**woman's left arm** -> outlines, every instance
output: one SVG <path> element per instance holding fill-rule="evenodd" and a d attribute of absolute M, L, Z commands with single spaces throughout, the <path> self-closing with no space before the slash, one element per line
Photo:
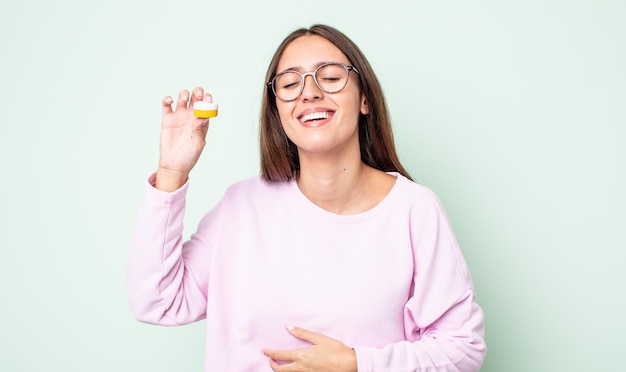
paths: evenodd
<path fill-rule="evenodd" d="M 356 352 L 359 372 L 372 371 L 417 371 L 462 372 L 474 372 L 480 370 L 486 353 L 486 348 L 484 340 L 483 315 L 480 307 L 476 304 L 473 292 L 468 291 L 465 296 L 452 306 L 429 326 L 422 328 L 416 328 L 415 341 L 403 341 L 389 344 L 382 348 L 377 348 L 366 346 L 358 346 L 354 348 Z"/>
<path fill-rule="evenodd" d="M 475 292 L 469 269 L 459 247 L 444 209 L 435 194 L 429 191 L 417 206 L 412 210 L 409 221 L 413 256 L 413 280 L 410 296 L 404 307 L 404 326 L 405 340 L 389 344 L 381 348 L 366 346 L 355 346 L 359 372 L 374 371 L 431 371 L 450 372 L 455 371 L 470 372 L 479 371 L 486 354 L 486 345 L 484 339 L 484 315 L 476 300 Z"/>
<path fill-rule="evenodd" d="M 269 359 L 270 366 L 274 372 L 305 371 L 360 372 L 393 371 L 412 371 L 469 372 L 478 371 L 482 365 L 486 350 L 483 338 L 483 321 L 482 312 L 475 302 L 473 293 L 468 293 L 466 297 L 456 304 L 431 326 L 421 332 L 422 334 L 418 341 L 402 341 L 389 344 L 382 348 L 363 346 L 350 347 L 325 335 L 296 327 L 287 327 L 288 332 L 299 339 L 309 342 L 311 346 L 300 349 L 288 350 L 263 349 L 262 351 Z"/>

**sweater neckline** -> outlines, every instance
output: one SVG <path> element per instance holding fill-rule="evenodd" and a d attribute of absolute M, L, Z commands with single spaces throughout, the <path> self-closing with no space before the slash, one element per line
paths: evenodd
<path fill-rule="evenodd" d="M 387 209 L 393 199 L 398 192 L 399 184 L 402 183 L 405 177 L 397 172 L 386 172 L 386 173 L 395 177 L 396 179 L 393 186 L 384 198 L 377 204 L 373 207 L 365 211 L 355 214 L 344 215 L 331 212 L 320 207 L 314 203 L 303 194 L 295 180 L 290 181 L 290 189 L 300 207 L 304 209 L 308 213 L 313 214 L 322 219 L 335 223 L 349 224 L 363 221 L 369 219 Z"/>

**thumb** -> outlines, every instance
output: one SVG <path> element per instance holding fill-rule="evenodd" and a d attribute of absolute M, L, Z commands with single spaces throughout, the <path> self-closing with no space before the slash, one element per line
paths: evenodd
<path fill-rule="evenodd" d="M 192 127 L 194 134 L 199 136 L 203 138 L 206 137 L 207 131 L 208 133 L 209 123 L 209 119 L 195 118 L 194 117 Z"/>

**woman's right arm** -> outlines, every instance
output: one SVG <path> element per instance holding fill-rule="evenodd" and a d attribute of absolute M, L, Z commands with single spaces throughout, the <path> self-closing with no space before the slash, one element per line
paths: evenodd
<path fill-rule="evenodd" d="M 186 324 L 203 318 L 206 312 L 206 290 L 208 274 L 208 245 L 203 239 L 201 234 L 194 234 L 190 240 L 183 243 L 183 222 L 188 175 L 198 159 L 204 147 L 209 124 L 207 119 L 198 119 L 193 114 L 193 101 L 202 100 L 211 101 L 211 96 L 198 87 L 191 94 L 185 90 L 180 92 L 175 111 L 172 107 L 173 100 L 170 96 L 163 98 L 163 115 L 160 144 L 160 156 L 158 169 L 148 180 L 140 205 L 133 236 L 127 270 L 127 283 L 131 309 L 135 317 L 142 322 L 166 325 Z"/>

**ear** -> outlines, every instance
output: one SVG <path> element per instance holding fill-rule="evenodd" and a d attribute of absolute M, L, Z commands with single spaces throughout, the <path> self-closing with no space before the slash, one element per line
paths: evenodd
<path fill-rule="evenodd" d="M 361 114 L 366 115 L 369 113 L 369 105 L 365 96 L 363 95 L 361 95 L 361 101 L 360 110 Z"/>

